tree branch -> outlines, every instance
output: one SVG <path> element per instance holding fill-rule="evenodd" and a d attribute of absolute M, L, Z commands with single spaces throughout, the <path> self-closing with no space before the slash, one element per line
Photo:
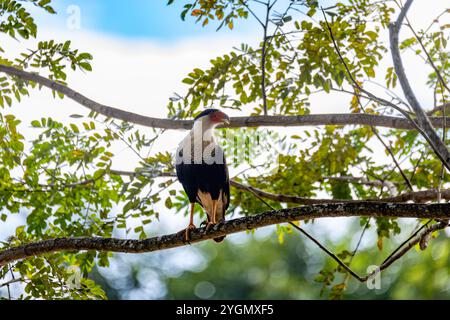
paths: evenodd
<path fill-rule="evenodd" d="M 434 147 L 440 155 L 446 168 L 450 170 L 450 153 L 446 146 L 433 128 L 433 127 L 425 112 L 420 105 L 410 85 L 405 72 L 399 48 L 399 34 L 402 24 L 407 12 L 412 4 L 412 0 L 407 0 L 398 17 L 397 21 L 392 23 L 389 25 L 390 45 L 391 52 L 395 71 L 397 75 L 404 94 L 411 107 L 414 111 L 417 117 L 417 121 L 420 127 L 424 130 Z"/>
<path fill-rule="evenodd" d="M 289 116 L 269 116 L 231 117 L 231 123 L 228 127 L 234 128 L 245 127 L 257 127 L 261 126 L 270 127 L 276 127 L 280 126 L 289 127 L 330 125 L 366 125 L 398 129 L 413 130 L 414 126 L 407 120 L 399 117 L 363 114 L 319 114 L 317 115 Z M 179 129 L 190 130 L 193 124 L 193 120 L 182 120 L 164 119 L 145 116 L 101 104 L 64 85 L 51 80 L 36 74 L 0 64 L 0 71 L 9 75 L 17 77 L 25 81 L 33 82 L 58 92 L 73 100 L 83 106 L 104 116 L 148 127 L 167 129 Z M 442 117 L 434 117 L 430 119 L 433 125 L 440 128 L 444 127 L 444 122 Z M 450 122 L 450 116 L 446 120 Z"/>
<path fill-rule="evenodd" d="M 354 183 L 371 186 L 384 186 L 390 188 L 394 188 L 401 183 L 392 181 L 376 180 L 370 180 L 363 177 L 345 176 L 324 176 L 323 179 L 328 180 L 342 181 L 347 182 Z"/>
<path fill-rule="evenodd" d="M 427 112 L 427 114 L 429 117 L 434 115 L 436 113 L 441 111 L 444 112 L 444 111 L 448 113 L 449 111 L 450 113 L 450 103 L 445 103 L 445 104 L 438 106 Z"/>
<path fill-rule="evenodd" d="M 194 243 L 230 234 L 286 222 L 329 217 L 351 217 L 358 216 L 381 217 L 422 218 L 430 218 L 441 219 L 450 218 L 450 204 L 446 203 L 438 204 L 407 204 L 360 202 L 362 203 L 339 203 L 296 207 L 267 212 L 256 215 L 230 220 L 216 225 L 208 231 L 204 228 L 199 228 L 191 231 L 191 243 Z M 140 240 L 130 240 L 110 238 L 62 238 L 40 241 L 6 249 L 0 252 L 0 267 L 17 260 L 53 252 L 72 250 L 88 250 L 131 253 L 139 253 L 150 252 L 183 246 L 188 244 L 184 241 L 184 229 L 183 232 Z"/>
<path fill-rule="evenodd" d="M 439 191 L 435 189 L 426 190 L 404 193 L 396 196 L 378 199 L 351 200 L 345 199 L 318 199 L 282 194 L 271 193 L 251 186 L 246 185 L 232 179 L 230 182 L 231 186 L 240 190 L 248 190 L 260 197 L 279 202 L 306 205 L 330 204 L 337 203 L 355 203 L 378 202 L 392 202 L 396 203 L 412 201 L 412 202 L 423 203 L 437 199 Z M 388 181 L 379 181 L 365 180 L 365 178 L 344 176 L 345 177 L 324 177 L 324 179 L 334 179 L 340 181 L 358 182 L 364 184 L 382 186 L 386 185 L 391 188 L 396 184 Z M 174 173 L 168 172 L 164 173 L 140 172 L 136 172 L 116 170 L 111 170 L 111 174 L 134 177 L 140 175 L 147 175 L 154 177 L 177 177 Z M 450 201 L 450 189 L 440 191 L 442 199 Z"/>
<path fill-rule="evenodd" d="M 440 191 L 436 190 L 428 190 L 412 192 L 408 192 L 397 196 L 378 199 L 351 200 L 341 199 L 318 199 L 294 196 L 293 195 L 277 194 L 267 192 L 260 189 L 245 185 L 233 180 L 229 183 L 235 188 L 243 190 L 250 190 L 259 196 L 268 199 L 279 202 L 296 204 L 307 205 L 334 203 L 338 202 L 341 203 L 355 203 L 378 202 L 395 202 L 395 203 L 411 201 L 419 203 L 436 200 Z M 445 190 L 441 190 L 441 197 L 446 200 L 450 200 L 450 189 Z"/>
<path fill-rule="evenodd" d="M 173 124 L 172 120 L 166 119 L 161 119 L 144 116 L 135 113 L 129 112 L 112 107 L 104 105 L 94 101 L 63 84 L 51 80 L 34 73 L 29 72 L 13 67 L 0 64 L 0 71 L 9 75 L 14 76 L 26 81 L 30 81 L 60 93 L 64 95 L 90 110 L 108 117 L 113 118 L 140 125 L 158 128 L 170 128 Z M 177 128 L 190 129 L 191 125 L 190 121 L 185 121 L 179 120 Z"/>

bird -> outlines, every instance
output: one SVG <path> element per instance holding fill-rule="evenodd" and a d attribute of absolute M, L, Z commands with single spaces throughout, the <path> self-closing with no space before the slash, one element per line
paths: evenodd
<path fill-rule="evenodd" d="M 228 169 L 223 149 L 217 142 L 214 134 L 214 130 L 218 125 L 225 124 L 229 124 L 230 119 L 225 113 L 217 109 L 206 109 L 199 114 L 194 120 L 193 126 L 191 130 L 187 135 L 179 144 L 176 153 L 176 163 L 175 165 L 177 177 L 183 188 L 189 200 L 190 206 L 190 214 L 189 223 L 186 229 L 183 229 L 185 241 L 190 241 L 190 230 L 195 229 L 194 218 L 195 204 L 198 203 L 206 213 L 207 217 L 206 226 L 207 229 L 220 222 L 225 221 L 225 214 L 230 202 L 230 185 Z M 217 242 L 222 242 L 226 236 L 223 236 L 212 239 Z"/>

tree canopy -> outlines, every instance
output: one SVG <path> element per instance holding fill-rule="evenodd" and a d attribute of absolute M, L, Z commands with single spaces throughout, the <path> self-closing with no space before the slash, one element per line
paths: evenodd
<path fill-rule="evenodd" d="M 202 27 L 232 32 L 237 24 L 254 23 L 261 33 L 257 43 L 237 45 L 221 56 L 211 58 L 208 68 L 194 68 L 182 81 L 187 89 L 168 98 L 167 111 L 167 119 L 149 117 L 95 101 L 70 87 L 69 71 L 90 72 L 95 53 L 73 47 L 70 39 L 61 43 L 51 39 L 41 39 L 38 26 L 30 12 L 32 6 L 51 14 L 56 14 L 50 0 L 0 0 L 0 196 L 0 226 L 14 215 L 24 214 L 27 220 L 6 239 L 0 239 L 0 292 L 7 300 L 10 284 L 22 283 L 21 299 L 40 298 L 102 299 L 107 296 L 93 274 L 97 268 L 109 267 L 113 252 L 148 252 L 188 245 L 180 234 L 149 234 L 148 228 L 161 214 L 155 207 L 160 202 L 181 217 L 187 213 L 188 201 L 175 179 L 173 157 L 170 151 L 155 153 L 151 150 L 167 130 L 190 129 L 194 117 L 207 107 L 217 107 L 232 115 L 230 127 L 220 129 L 221 139 L 230 166 L 240 173 L 232 177 L 231 204 L 227 220 L 207 232 L 203 227 L 193 231 L 192 244 L 219 236 L 276 224 L 276 239 L 283 244 L 286 234 L 298 232 L 320 247 L 328 262 L 315 270 L 314 278 L 331 298 L 340 298 L 346 294 L 349 281 L 368 282 L 405 256 L 410 249 L 425 250 L 438 238 L 445 238 L 450 216 L 448 128 L 450 52 L 447 47 L 450 25 L 445 23 L 450 11 L 447 7 L 424 28 L 417 28 L 407 13 L 414 10 L 414 2 L 363 0 L 338 1 L 325 8 L 316 0 L 188 0 L 180 13 L 182 20 L 194 20 Z M 37 105 L 35 120 L 27 124 L 7 111 L 37 90 L 51 90 L 55 99 L 72 99 L 80 105 L 80 113 L 72 115 L 70 124 L 40 114 Z M 353 235 L 373 231 L 377 235 L 358 259 L 359 242 L 355 245 L 349 238 L 335 246 L 329 242 L 324 246 L 305 231 L 314 221 L 327 218 L 358 217 L 360 224 L 349 229 Z M 433 104 L 424 105 L 408 64 L 403 62 L 405 56 L 428 67 L 425 88 L 433 98 Z M 126 147 L 138 158 L 133 171 L 121 169 L 113 151 L 117 146 Z M 292 256 L 279 254 L 273 242 L 266 240 L 268 259 L 285 262 L 286 275 L 292 272 Z M 348 104 L 331 114 L 322 114 L 318 101 L 331 101 L 338 96 L 347 97 Z M 23 53 L 15 56 L 8 43 L 30 39 L 38 39 L 37 47 L 23 47 Z M 214 263 L 225 263 L 219 256 L 232 248 L 232 244 L 218 245 Z M 242 282 L 242 290 L 233 297 L 262 297 L 257 294 L 244 294 L 250 287 Z M 406 239 L 397 250 L 391 242 L 397 234 Z M 258 254 L 253 252 L 241 262 L 249 267 Z M 416 219 L 413 231 L 402 223 L 403 218 Z M 427 266 L 437 272 L 448 269 L 448 263 Z M 290 293 L 299 281 L 280 286 Z M 291 238 L 282 251 L 296 250 Z M 312 272 L 304 263 L 295 273 Z M 179 287 L 173 297 L 189 297 Z M 424 253 L 415 255 L 414 260 L 431 259 Z M 448 243 L 436 240 L 439 247 L 448 251 Z M 366 266 L 378 265 L 379 269 L 366 272 Z M 119 232 L 127 236 L 127 240 L 114 238 Z M 167 10 L 173 10 L 174 0 L 169 0 Z M 232 298 L 226 291 L 220 298 Z M 169 281 L 169 286 L 175 288 L 180 285 Z M 77 271 L 77 286 L 72 283 Z M 359 274 L 351 270 L 358 265 Z M 308 297 L 292 293 L 291 297 Z"/>

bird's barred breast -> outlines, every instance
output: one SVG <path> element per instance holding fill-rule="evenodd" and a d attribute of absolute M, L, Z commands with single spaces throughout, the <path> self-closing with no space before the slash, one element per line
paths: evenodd
<path fill-rule="evenodd" d="M 187 136 L 179 145 L 176 152 L 176 163 L 179 164 L 183 163 L 186 164 L 224 164 L 224 156 L 223 149 L 213 140 L 204 140 L 200 143 L 196 143 L 195 139 L 191 136 Z"/>

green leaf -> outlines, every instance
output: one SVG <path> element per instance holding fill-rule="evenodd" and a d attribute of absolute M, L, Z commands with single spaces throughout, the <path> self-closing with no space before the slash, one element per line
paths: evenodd
<path fill-rule="evenodd" d="M 170 197 L 167 197 L 165 201 L 165 206 L 169 209 L 170 209 L 174 206 L 173 205 L 172 201 Z"/>
<path fill-rule="evenodd" d="M 182 81 L 182 83 L 189 84 L 187 85 L 192 85 L 195 81 L 194 79 L 190 78 L 184 78 Z"/>
<path fill-rule="evenodd" d="M 75 124 L 70 124 L 70 126 L 73 132 L 75 133 L 79 133 L 80 132 L 78 128 Z"/>
<path fill-rule="evenodd" d="M 34 120 L 31 122 L 31 126 L 34 127 L 39 128 L 41 127 L 41 123 L 37 120 Z"/>
<path fill-rule="evenodd" d="M 38 3 L 39 6 L 43 7 L 50 3 L 52 1 L 50 0 L 40 0 Z"/>
<path fill-rule="evenodd" d="M 85 60 L 92 60 L 93 58 L 91 54 L 87 53 L 82 53 L 78 55 L 77 59 L 78 61 Z"/>
<path fill-rule="evenodd" d="M 92 66 L 87 62 L 80 62 L 79 65 L 82 69 L 89 71 L 92 71 Z"/>

